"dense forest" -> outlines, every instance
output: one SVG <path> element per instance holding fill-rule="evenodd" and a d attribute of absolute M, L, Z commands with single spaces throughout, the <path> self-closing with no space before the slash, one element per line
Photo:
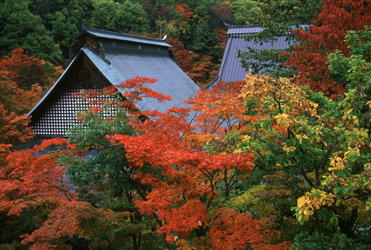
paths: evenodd
<path fill-rule="evenodd" d="M 165 0 L 152 1 L 144 0 L 54 0 L 5 0 L 0 3 L 1 16 L 0 21 L 0 54 L 10 56 L 12 50 L 20 47 L 29 55 L 49 62 L 57 66 L 62 64 L 68 55 L 73 36 L 78 34 L 78 20 L 80 19 L 89 27 L 113 31 L 147 36 L 159 38 L 167 35 L 168 41 L 174 47 L 180 66 L 191 78 L 202 86 L 209 83 L 216 76 L 223 53 L 226 37 L 226 30 L 222 22 L 235 25 L 250 24 L 259 24 L 276 29 L 278 24 L 292 25 L 300 23 L 310 23 L 314 18 L 314 14 L 320 11 L 320 0 L 314 0 L 275 1 L 269 0 L 241 0 L 229 1 L 217 0 L 187 1 Z"/>
<path fill-rule="evenodd" d="M 215 249 L 232 250 L 255 249 L 259 250 L 290 249 L 371 249 L 371 213 L 371 0 L 204 0 L 194 1 L 158 0 L 0 0 L 0 33 L 0 249 Z M 238 82 L 220 82 L 210 90 L 204 90 L 186 101 L 192 108 L 173 108 L 164 113 L 156 111 L 138 113 L 134 101 L 145 96 L 165 102 L 169 97 L 144 88 L 157 80 L 141 77 L 128 80 L 117 87 L 137 90 L 120 97 L 115 87 L 80 93 L 81 98 L 88 101 L 93 97 L 108 95 L 115 99 L 108 102 L 99 101 L 85 112 L 76 114 L 79 124 L 69 132 L 69 138 L 49 139 L 30 149 L 20 150 L 20 144 L 33 138 L 27 114 L 63 72 L 62 64 L 68 55 L 72 37 L 78 33 L 79 18 L 89 27 L 159 38 L 167 35 L 182 69 L 201 86 L 210 82 L 217 73 L 225 45 L 226 31 L 223 22 L 236 25 L 256 24 L 266 28 L 261 32 L 245 38 L 258 42 L 269 41 L 282 34 L 297 41 L 287 51 L 251 51 L 239 54 L 247 69 L 251 60 L 255 66 L 264 61 L 274 62 L 278 70 L 268 75 L 257 75 L 250 71 L 245 80 Z M 298 24 L 312 24 L 307 30 L 296 29 Z M 188 123 L 189 113 L 195 114 L 192 125 Z M 113 109 L 117 110 L 109 117 L 105 114 Z M 94 157 L 86 157 L 86 152 L 94 152 Z M 51 146 L 55 149 L 45 154 L 45 150 Z"/>

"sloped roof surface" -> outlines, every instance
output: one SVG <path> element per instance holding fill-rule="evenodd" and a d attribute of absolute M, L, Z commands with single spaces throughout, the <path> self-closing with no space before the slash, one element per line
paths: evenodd
<path fill-rule="evenodd" d="M 286 37 L 280 37 L 274 42 L 263 43 L 262 45 L 253 43 L 255 41 L 247 41 L 242 37 L 238 37 L 236 38 L 232 38 L 228 39 L 225 51 L 223 57 L 222 64 L 219 71 L 220 78 L 219 81 L 230 81 L 243 80 L 248 71 L 241 66 L 240 58 L 238 58 L 238 50 L 247 51 L 246 46 L 250 47 L 254 49 L 287 49 L 289 46 L 287 42 L 285 41 Z"/>
<path fill-rule="evenodd" d="M 138 108 L 142 110 L 157 110 L 163 112 L 172 107 L 181 107 L 188 106 L 181 101 L 195 95 L 200 89 L 178 66 L 169 56 L 144 55 L 140 55 L 132 53 L 121 53 L 117 49 L 115 53 L 109 52 L 106 53 L 106 58 L 111 62 L 111 66 L 106 63 L 89 48 L 85 47 L 81 49 L 98 68 L 109 81 L 114 85 L 120 84 L 125 80 L 133 78 L 137 76 L 158 79 L 156 83 L 147 85 L 153 90 L 165 95 L 171 95 L 173 100 L 162 103 L 158 103 L 157 100 L 149 99 L 137 104 Z"/>
<path fill-rule="evenodd" d="M 206 90 L 210 88 L 216 84 L 221 81 L 230 81 L 243 80 L 248 71 L 242 67 L 241 60 L 238 56 L 238 50 L 247 51 L 247 47 L 250 47 L 254 49 L 286 49 L 290 46 L 287 40 L 286 42 L 286 37 L 278 37 L 275 41 L 264 43 L 259 43 L 257 44 L 253 41 L 245 41 L 244 36 L 260 32 L 264 29 L 256 25 L 229 25 L 225 24 L 228 29 L 227 34 L 227 38 L 226 47 L 223 56 L 221 65 L 217 76 L 210 84 L 206 86 Z M 301 25 L 302 29 L 308 27 L 308 25 Z"/>

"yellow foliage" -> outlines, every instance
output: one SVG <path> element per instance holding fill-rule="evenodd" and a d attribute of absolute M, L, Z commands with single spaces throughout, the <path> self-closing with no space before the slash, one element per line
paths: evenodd
<path fill-rule="evenodd" d="M 288 147 L 285 143 L 283 149 L 284 150 L 289 153 L 290 152 L 292 152 L 296 150 L 296 147 L 294 146 L 290 146 Z"/>
<path fill-rule="evenodd" d="M 332 206 L 334 202 L 336 197 L 334 194 L 325 192 L 325 191 L 317 189 L 312 189 L 311 193 L 307 192 L 304 196 L 299 198 L 297 204 L 297 217 L 298 221 L 302 224 L 306 221 L 309 220 L 310 216 L 314 214 L 314 210 L 316 209 L 320 209 L 320 207 L 325 205 L 328 206 Z"/>
<path fill-rule="evenodd" d="M 275 117 L 277 121 L 277 124 L 283 127 L 288 128 L 289 126 L 289 119 L 288 121 L 289 115 L 287 114 L 279 114 L 276 116 Z"/>

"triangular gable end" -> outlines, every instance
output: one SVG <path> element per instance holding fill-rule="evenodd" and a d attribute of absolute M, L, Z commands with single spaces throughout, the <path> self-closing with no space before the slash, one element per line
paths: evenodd
<path fill-rule="evenodd" d="M 65 137 L 67 131 L 73 127 L 76 123 L 76 113 L 87 109 L 89 105 L 80 101 L 80 106 L 76 106 L 76 104 L 81 99 L 78 97 L 73 97 L 72 94 L 77 93 L 84 89 L 89 89 L 100 90 L 104 87 L 110 86 L 112 85 L 106 78 L 97 68 L 95 64 L 90 59 L 82 49 L 76 56 L 64 73 L 58 80 L 44 97 L 30 112 L 27 116 L 31 116 L 31 120 L 30 124 L 37 137 Z"/>

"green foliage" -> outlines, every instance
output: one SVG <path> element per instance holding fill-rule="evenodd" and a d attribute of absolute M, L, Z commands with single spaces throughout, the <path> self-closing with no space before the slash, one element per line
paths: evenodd
<path fill-rule="evenodd" d="M 365 94 L 362 102 L 358 102 L 359 109 L 351 109 L 355 104 L 350 97 L 352 92 L 348 93 L 341 102 L 333 102 L 322 93 L 315 93 L 307 87 L 299 87 L 293 84 L 287 79 L 275 80 L 266 76 L 250 76 L 246 81 L 243 91 L 247 106 L 246 116 L 255 117 L 247 122 L 249 127 L 238 146 L 238 150 L 246 152 L 254 152 L 256 168 L 269 173 L 277 171 L 283 171 L 291 177 L 299 177 L 306 182 L 296 182 L 291 189 L 284 188 L 280 190 L 291 190 L 296 196 L 296 204 L 292 210 L 299 223 L 311 231 L 320 232 L 329 237 L 338 230 L 352 240 L 357 241 L 361 240 L 357 232 L 365 227 L 369 228 L 370 208 L 370 159 L 369 130 L 364 127 L 368 123 L 361 122 L 364 117 L 360 111 L 369 109 L 365 99 L 369 100 L 370 96 Z M 270 211 L 271 215 L 276 215 L 275 211 Z M 347 242 L 344 249 L 348 247 Z M 284 198 L 278 201 L 283 202 Z"/>
<path fill-rule="evenodd" d="M 80 19 L 89 26 L 101 29 L 105 29 L 120 32 L 132 32 L 142 34 L 148 34 L 149 26 L 149 20 L 145 11 L 140 3 L 128 0 L 118 3 L 111 0 L 58 0 L 54 1 L 36 0 L 24 0 L 8 1 L 1 2 L 1 11 L 0 25 L 5 28 L 1 31 L 0 48 L 5 54 L 18 47 L 22 47 L 29 54 L 49 61 L 60 66 L 62 62 L 62 58 L 67 58 L 72 37 L 78 33 L 78 20 Z"/>
<path fill-rule="evenodd" d="M 263 16 L 257 18 L 263 19 L 257 23 L 267 24 L 274 23 L 278 24 L 295 25 L 299 23 L 305 24 L 304 23 L 308 24 L 314 19 L 315 15 L 321 11 L 321 4 L 322 0 L 265 0 L 257 0 L 261 9 L 263 12 Z"/>
<path fill-rule="evenodd" d="M 362 88 L 364 92 L 365 91 L 369 91 L 371 86 L 371 73 L 369 69 L 371 68 L 371 28 L 366 25 L 364 30 L 358 31 L 349 31 L 345 38 L 345 43 L 346 42 L 350 51 L 351 56 L 347 57 L 340 51 L 336 50 L 336 52 L 330 54 L 328 58 L 329 62 L 329 68 L 333 73 L 342 75 L 348 82 L 348 88 L 350 91 L 354 90 L 358 87 Z"/>
<path fill-rule="evenodd" d="M 69 12 L 67 8 L 63 8 L 63 9 L 45 14 L 45 20 L 47 24 L 47 28 L 51 30 L 55 40 L 63 51 L 70 47 L 70 43 L 71 37 L 76 34 L 78 34 L 77 19 L 73 18 L 69 18 L 72 13 Z"/>
<path fill-rule="evenodd" d="M 106 222 L 92 217 L 81 225 L 82 228 L 96 228 L 101 230 L 92 230 L 87 232 L 89 236 L 89 245 L 98 245 L 106 239 L 101 237 L 104 231 L 105 238 L 114 239 L 120 239 L 119 241 L 115 240 L 114 244 L 116 248 L 120 248 L 134 247 L 135 250 L 141 247 L 155 249 L 164 249 L 164 244 L 162 239 L 155 231 L 157 225 L 153 225 L 153 220 L 139 213 L 138 209 L 134 205 L 135 196 L 138 195 L 132 190 L 139 189 L 146 193 L 146 187 L 133 177 L 138 172 L 131 167 L 127 159 L 124 146 L 107 141 L 107 137 L 117 134 L 121 134 L 135 136 L 137 133 L 128 122 L 133 119 L 125 110 L 114 105 L 103 104 L 98 108 L 92 108 L 82 113 L 77 114 L 80 124 L 76 125 L 69 133 L 69 143 L 76 145 L 76 149 L 88 154 L 83 160 L 68 156 L 61 156 L 61 164 L 71 164 L 68 168 L 68 173 L 71 177 L 71 179 L 78 191 L 81 199 L 87 201 L 94 207 L 107 209 L 117 213 L 122 213 L 129 212 L 131 216 L 126 220 L 122 220 L 114 222 L 116 226 L 108 230 L 103 230 L 104 226 Z M 116 96 L 117 100 L 121 100 L 121 97 Z"/>
<path fill-rule="evenodd" d="M 31 13 L 29 10 L 30 1 L 24 0 L 15 0 L 13 1 L 7 0 L 0 3 L 0 27 L 3 27 L 0 31 L 0 49 L 5 52 L 6 55 L 10 55 L 10 51 L 15 49 L 21 47 L 29 54 L 41 59 L 47 60 L 55 64 L 60 64 L 62 61 L 61 52 L 57 44 L 55 44 L 52 33 L 45 28 L 40 17 Z"/>
<path fill-rule="evenodd" d="M 295 242 L 291 250 L 311 250 L 334 249 L 345 250 L 350 249 L 365 250 L 371 248 L 371 243 L 369 239 L 369 232 L 360 232 L 361 236 L 356 240 L 348 237 L 344 234 L 334 233 L 331 237 L 323 234 L 323 233 L 311 235 L 307 232 L 303 231 L 295 237 Z"/>
<path fill-rule="evenodd" d="M 94 12 L 92 16 L 91 27 L 119 32 L 124 32 L 128 33 L 130 31 L 135 32 L 140 34 L 144 34 L 148 31 L 149 25 L 148 27 L 149 21 L 145 12 L 141 5 L 138 3 L 134 3 L 129 0 L 127 0 L 122 3 L 116 3 L 111 0 L 97 0 L 93 2 Z"/>
<path fill-rule="evenodd" d="M 234 15 L 234 22 L 236 25 L 255 24 L 256 19 L 259 18 L 262 14 L 262 12 L 257 2 L 252 0 L 236 0 L 238 1 L 233 1 L 230 6 L 231 10 Z"/>
<path fill-rule="evenodd" d="M 104 112 L 110 116 L 114 117 L 114 119 L 105 119 L 102 112 L 97 112 L 92 109 L 84 113 L 77 114 L 81 122 L 70 131 L 68 133 L 70 143 L 76 144 L 76 148 L 79 150 L 93 151 L 96 155 L 83 161 L 75 161 L 68 169 L 74 183 L 79 186 L 87 185 L 92 182 L 98 186 L 103 185 L 104 175 L 110 175 L 109 181 L 105 182 L 104 186 L 111 190 L 114 197 L 122 195 L 123 190 L 130 191 L 130 185 L 126 179 L 127 177 L 120 174 L 122 167 L 128 164 L 125 154 L 125 150 L 122 146 L 118 146 L 106 140 L 106 136 L 115 135 L 116 133 L 133 135 L 136 133 L 127 122 L 130 117 L 124 110 L 103 105 Z"/>

